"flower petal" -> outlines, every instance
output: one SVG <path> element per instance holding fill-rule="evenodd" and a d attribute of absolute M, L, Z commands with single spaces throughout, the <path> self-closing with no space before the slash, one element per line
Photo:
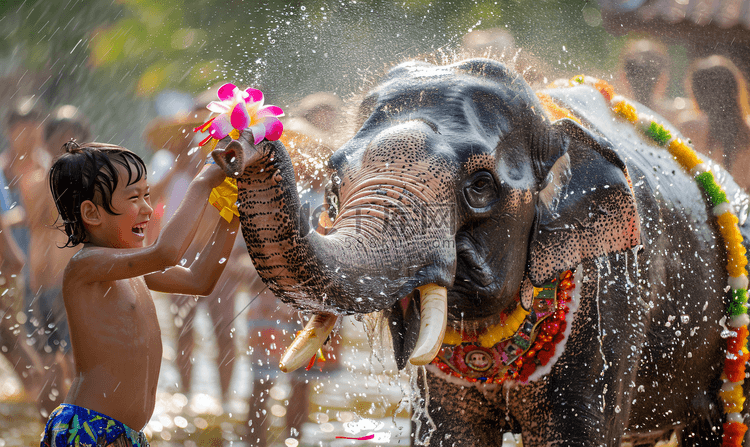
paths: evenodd
<path fill-rule="evenodd" d="M 230 110 L 229 105 L 223 102 L 212 101 L 207 105 L 207 109 L 215 113 L 225 113 L 229 111 Z"/>
<path fill-rule="evenodd" d="M 284 116 L 284 111 L 279 107 L 271 105 L 263 107 L 257 113 L 258 118 L 267 117 L 271 116 L 276 117 Z"/>
<path fill-rule="evenodd" d="M 249 88 L 244 91 L 248 93 L 248 97 L 245 98 L 245 102 L 255 102 L 262 101 L 264 97 L 263 93 L 259 89 Z"/>
<path fill-rule="evenodd" d="M 247 101 L 248 96 L 249 98 L 249 93 L 248 93 L 237 88 L 234 92 L 234 94 L 233 101 L 236 102 Z"/>
<path fill-rule="evenodd" d="M 226 115 L 219 115 L 211 124 L 209 130 L 209 134 L 214 138 L 219 140 L 227 136 L 230 131 L 232 130 L 232 126 L 229 117 Z"/>
<path fill-rule="evenodd" d="M 231 99 L 234 95 L 234 90 L 238 88 L 235 84 L 227 83 L 223 85 L 218 89 L 218 98 L 222 101 Z"/>
<path fill-rule="evenodd" d="M 283 131 L 283 125 L 281 121 L 275 118 L 267 119 L 263 122 L 266 130 L 265 133 L 265 138 L 270 141 L 274 141 L 279 139 Z"/>
<path fill-rule="evenodd" d="M 250 127 L 249 129 L 252 131 L 254 138 L 254 144 L 258 144 L 266 137 L 265 132 L 266 134 L 266 129 L 264 125 L 261 123 Z"/>
<path fill-rule="evenodd" d="M 245 103 L 238 103 L 234 108 L 231 113 L 231 124 L 235 129 L 242 130 L 249 126 L 250 121 L 250 117 L 246 108 Z"/>

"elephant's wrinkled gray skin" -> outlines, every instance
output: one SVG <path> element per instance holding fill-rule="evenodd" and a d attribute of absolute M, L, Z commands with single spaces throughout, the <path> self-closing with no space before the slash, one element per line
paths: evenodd
<path fill-rule="evenodd" d="M 550 372 L 531 384 L 484 387 L 447 380 L 430 366 L 420 384 L 429 388 L 428 418 L 423 415 L 419 440 L 433 446 L 500 446 L 504 430 L 522 431 L 524 445 L 616 446 L 625 432 L 650 432 L 682 425 L 682 445 L 718 445 L 723 417 L 717 395 L 724 351 L 720 322 L 728 299 L 722 244 L 711 213 L 697 185 L 666 152 L 646 141 L 630 124 L 614 118 L 600 94 L 585 86 L 547 92 L 581 117 L 585 127 L 567 119 L 551 123 L 525 81 L 494 60 L 473 59 L 442 67 L 418 62 L 397 65 L 360 103 L 360 130 L 330 158 L 332 186 L 328 199 L 334 229 L 324 236 L 311 231 L 300 211 L 291 164 L 281 143 L 268 141 L 254 147 L 247 132 L 237 140 L 221 140 L 213 157 L 238 179 L 242 229 L 256 269 L 277 296 L 302 308 L 344 314 L 386 311 L 399 367 L 409 358 L 419 318 L 413 289 L 432 282 L 448 288 L 449 325 L 481 329 L 514 300 L 525 280 L 538 286 L 566 269 L 579 269 L 581 300 L 566 346 Z M 721 175 L 723 185 L 736 205 L 747 198 L 729 177 Z M 746 223 L 741 230 L 747 241 L 750 231 Z"/>

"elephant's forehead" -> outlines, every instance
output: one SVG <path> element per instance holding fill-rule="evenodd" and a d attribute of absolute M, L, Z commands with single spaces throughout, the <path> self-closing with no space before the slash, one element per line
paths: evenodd
<path fill-rule="evenodd" d="M 365 168 L 377 170 L 382 173 L 402 172 L 406 173 L 420 170 L 441 171 L 452 174 L 456 168 L 449 160 L 453 159 L 452 154 L 441 154 L 450 151 L 443 142 L 435 138 L 434 132 L 425 124 L 418 120 L 411 120 L 384 129 L 359 150 L 346 160 L 349 173 Z"/>
<path fill-rule="evenodd" d="M 364 151 L 363 162 L 383 162 L 385 163 L 398 161 L 416 163 L 426 158 L 427 154 L 427 132 L 421 129 L 410 126 L 397 126 L 386 129 L 377 135 L 367 147 Z"/>

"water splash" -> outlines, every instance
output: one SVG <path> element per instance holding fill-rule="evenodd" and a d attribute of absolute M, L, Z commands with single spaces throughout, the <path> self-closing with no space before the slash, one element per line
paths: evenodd
<path fill-rule="evenodd" d="M 426 370 L 425 366 L 417 367 L 409 364 L 409 371 L 410 385 L 412 396 L 412 415 L 411 419 L 415 424 L 413 436 L 414 445 L 421 446 L 428 446 L 433 433 L 437 428 L 429 413 L 428 409 L 430 400 L 429 386 L 427 381 Z M 419 380 L 421 375 L 423 390 L 421 390 Z"/>

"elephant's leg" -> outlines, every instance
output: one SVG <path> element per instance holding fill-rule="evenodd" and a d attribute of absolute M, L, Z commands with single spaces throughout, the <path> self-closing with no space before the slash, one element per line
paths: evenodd
<path fill-rule="evenodd" d="M 427 398 L 426 409 L 429 419 L 424 415 L 420 415 L 419 407 L 412 410 L 418 418 L 419 433 L 413 432 L 413 445 L 422 445 L 429 435 L 429 445 L 438 447 L 501 446 L 504 432 L 510 429 L 511 423 L 507 418 L 507 413 L 500 402 L 502 399 L 500 387 L 496 386 L 482 392 L 476 386 L 469 384 L 463 386 L 445 381 L 440 377 L 428 372 L 426 386 L 422 370 L 418 370 L 418 384 L 422 399 Z"/>
<path fill-rule="evenodd" d="M 619 446 L 626 426 L 635 392 L 635 383 L 643 344 L 646 338 L 644 309 L 634 297 L 629 297 L 628 289 L 633 289 L 635 278 L 627 279 L 623 263 L 612 260 L 611 264 L 600 269 L 594 265 L 584 269 L 580 306 L 575 316 L 571 333 L 561 356 L 548 375 L 538 382 L 512 388 L 507 399 L 510 412 L 522 427 L 524 447 L 551 446 Z"/>

